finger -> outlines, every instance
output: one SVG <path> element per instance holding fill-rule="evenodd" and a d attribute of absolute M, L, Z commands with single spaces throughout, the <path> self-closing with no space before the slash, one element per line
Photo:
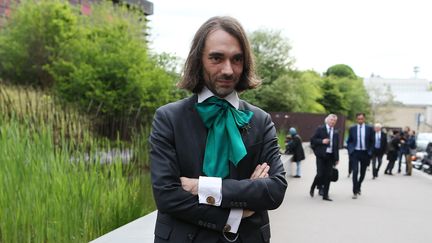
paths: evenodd
<path fill-rule="evenodd" d="M 256 178 L 262 178 L 263 176 L 263 174 L 268 173 L 264 171 L 267 169 L 265 168 L 269 166 L 267 164 L 265 161 L 262 165 L 261 163 L 260 169 L 258 171 L 258 176 L 257 174 Z"/>
<path fill-rule="evenodd" d="M 260 174 L 262 169 L 261 170 L 261 166 L 262 165 L 258 164 L 255 169 L 252 175 L 251 174 L 251 179 L 253 179 L 257 178 Z"/>
<path fill-rule="evenodd" d="M 261 174 L 262 176 L 262 178 L 267 177 L 268 177 L 268 173 L 270 169 L 270 166 L 267 165 L 264 169 Z"/>

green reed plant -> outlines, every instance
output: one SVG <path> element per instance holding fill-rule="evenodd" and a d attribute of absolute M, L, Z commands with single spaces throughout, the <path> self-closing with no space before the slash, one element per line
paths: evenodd
<path fill-rule="evenodd" d="M 40 91 L 9 86 L 0 85 L 0 242 L 88 242 L 155 209 L 148 172 L 142 164 L 147 164 L 147 150 L 144 141 L 148 136 L 144 129 L 132 142 L 113 141 L 93 136 L 90 130 L 89 121 L 72 108 L 61 107 L 46 93 Z M 126 150 L 141 152 L 133 152 L 133 163 L 123 163 L 118 156 L 108 163 L 102 160 L 101 152 L 111 151 L 115 149 Z"/>
<path fill-rule="evenodd" d="M 10 119 L 6 122 L 0 118 L 0 182 L 1 186 L 0 195 L 0 242 L 86 242 L 129 222 L 155 209 L 151 193 L 151 188 L 148 177 L 144 173 L 139 176 L 129 177 L 127 171 L 134 168 L 123 164 L 118 158 L 109 164 L 102 164 L 95 151 L 90 151 L 89 155 L 90 161 L 86 160 L 67 144 L 61 144 L 60 148 L 55 146 L 53 139 L 51 126 L 40 126 L 38 132 L 14 119 Z"/>

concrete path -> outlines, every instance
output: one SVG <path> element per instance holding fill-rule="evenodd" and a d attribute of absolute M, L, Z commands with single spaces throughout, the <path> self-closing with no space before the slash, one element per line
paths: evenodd
<path fill-rule="evenodd" d="M 383 174 L 385 168 L 381 168 L 379 176 L 376 180 L 372 180 L 372 171 L 368 170 L 362 186 L 362 195 L 356 200 L 352 199 L 352 178 L 347 178 L 347 165 L 348 157 L 345 149 L 340 150 L 339 181 L 331 184 L 330 195 L 334 202 L 325 201 L 315 193 L 315 198 L 310 198 L 309 189 L 316 172 L 315 157 L 305 146 L 306 150 L 306 160 L 302 162 L 302 179 L 288 177 L 289 184 L 283 204 L 276 210 L 270 212 L 272 243 L 284 243 L 288 242 L 299 243 L 357 243 L 385 243 L 389 242 L 394 243 L 428 243 L 432 242 L 430 234 L 432 227 L 432 176 L 413 169 L 413 176 L 406 176 L 397 173 L 393 176 Z M 387 160 L 383 160 L 383 166 L 387 166 Z"/>

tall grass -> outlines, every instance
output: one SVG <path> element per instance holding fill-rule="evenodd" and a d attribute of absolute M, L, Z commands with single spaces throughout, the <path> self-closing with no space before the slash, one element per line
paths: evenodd
<path fill-rule="evenodd" d="M 51 110 L 53 119 L 40 119 L 45 115 L 30 110 L 33 114 L 10 108 L 13 106 L 19 107 L 16 102 L 10 102 L 6 109 L 5 99 L 0 99 L 0 173 L 0 242 L 88 242 L 155 209 L 148 174 L 134 163 L 124 164 L 118 156 L 110 163 L 101 163 L 100 150 L 110 151 L 112 146 L 110 141 L 93 137 L 89 131 L 76 123 L 79 116 L 73 115 L 69 117 L 57 108 Z M 69 118 L 74 116 L 77 120 L 72 122 Z M 116 146 L 124 146 L 119 142 L 114 142 Z M 21 104 L 31 102 L 29 98 Z M 132 142 L 131 149 L 137 150 Z"/>

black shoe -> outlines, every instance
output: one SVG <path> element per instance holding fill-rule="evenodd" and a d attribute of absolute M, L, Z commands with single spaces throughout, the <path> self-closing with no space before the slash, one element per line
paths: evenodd
<path fill-rule="evenodd" d="M 314 197 L 314 188 L 311 188 L 310 193 L 309 193 L 311 197 Z"/>
<path fill-rule="evenodd" d="M 358 197 L 356 192 L 352 197 L 352 199 L 357 199 Z"/>
<path fill-rule="evenodd" d="M 398 173 L 401 173 L 401 170 L 398 170 Z"/>
<path fill-rule="evenodd" d="M 360 189 L 357 193 L 360 197 L 361 194 L 361 191 Z"/>
<path fill-rule="evenodd" d="M 296 178 L 301 178 L 301 176 L 299 175 L 296 175 L 292 177 Z"/>
<path fill-rule="evenodd" d="M 376 178 L 376 176 L 372 176 L 374 177 L 371 179 L 375 180 Z"/>
<path fill-rule="evenodd" d="M 332 199 L 327 196 L 325 196 L 324 195 L 323 200 L 330 201 L 334 201 Z"/>

